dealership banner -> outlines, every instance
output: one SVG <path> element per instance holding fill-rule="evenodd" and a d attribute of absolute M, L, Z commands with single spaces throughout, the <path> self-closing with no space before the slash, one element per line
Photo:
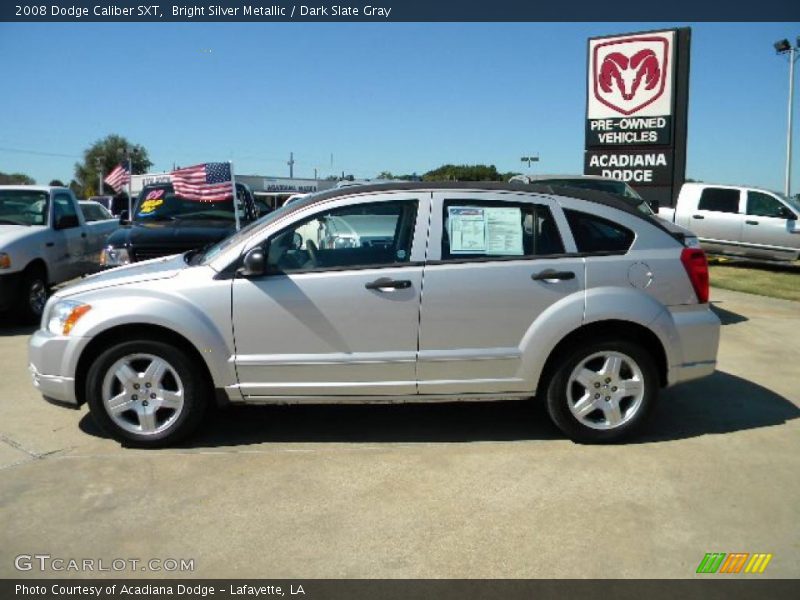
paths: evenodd
<path fill-rule="evenodd" d="M 587 75 L 587 101 L 584 173 L 625 181 L 634 187 L 645 199 L 672 206 L 685 177 L 690 30 L 682 28 L 592 38 L 588 40 Z"/>
<path fill-rule="evenodd" d="M 0 3 L 0 21 L 34 22 L 51 21 L 157 21 L 276 22 L 299 21 L 336 22 L 374 21 L 379 22 L 538 21 L 649 21 L 789 21 L 798 19 L 796 3 L 791 0 L 761 0 L 757 3 L 734 0 L 725 4 L 722 11 L 717 4 L 688 0 L 675 0 L 663 3 L 645 3 L 635 0 L 610 0 L 600 3 L 593 0 L 574 0 L 568 3 L 540 2 L 521 2 L 517 0 L 446 0 L 434 2 L 427 0 L 380 0 L 376 3 L 361 2 L 303 3 L 285 2 L 261 3 L 244 0 L 217 0 L 213 3 L 173 2 L 145 5 L 139 0 L 121 0 L 106 2 L 79 0 L 50 0 L 46 2 L 16 2 Z"/>
<path fill-rule="evenodd" d="M 693 579 L 651 580 L 532 580 L 476 579 L 472 580 L 346 579 L 244 580 L 168 579 L 54 579 L 0 580 L 0 596 L 5 600 L 25 598 L 31 600 L 76 600 L 90 598 L 105 600 L 157 600 L 176 599 L 191 600 L 217 598 L 250 600 L 256 598 L 306 600 L 460 600 L 496 598 L 506 600 L 560 600 L 564 598 L 593 599 L 601 595 L 623 600 L 645 598 L 653 600 L 680 598 L 684 600 L 741 600 L 755 598 L 794 599 L 800 596 L 800 580 L 702 578 Z"/>

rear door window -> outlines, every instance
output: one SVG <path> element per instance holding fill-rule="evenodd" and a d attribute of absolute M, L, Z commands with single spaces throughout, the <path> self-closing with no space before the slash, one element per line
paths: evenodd
<path fill-rule="evenodd" d="M 698 206 L 698 210 L 705 210 L 717 212 L 738 213 L 739 207 L 740 194 L 739 190 L 724 188 L 706 188 L 702 191 Z"/>
<path fill-rule="evenodd" d="M 555 221 L 548 207 L 524 203 L 451 199 L 445 201 L 444 206 L 441 256 L 443 260 L 483 259 L 490 260 L 526 258 L 564 253 L 564 246 Z"/>
<path fill-rule="evenodd" d="M 621 225 L 595 215 L 565 208 L 564 212 L 573 235 L 579 253 L 600 254 L 623 254 L 627 252 L 635 239 L 635 235 L 632 231 Z"/>

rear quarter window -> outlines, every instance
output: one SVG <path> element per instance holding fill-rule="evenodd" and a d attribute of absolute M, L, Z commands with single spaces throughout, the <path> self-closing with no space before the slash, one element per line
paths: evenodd
<path fill-rule="evenodd" d="M 579 253 L 599 254 L 616 253 L 623 254 L 629 250 L 635 238 L 634 232 L 619 224 L 592 214 L 565 208 L 564 212 L 576 243 L 577 249 Z"/>

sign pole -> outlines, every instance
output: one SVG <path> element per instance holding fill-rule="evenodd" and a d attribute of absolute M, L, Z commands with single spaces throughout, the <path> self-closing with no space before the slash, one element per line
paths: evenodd
<path fill-rule="evenodd" d="M 233 162 L 229 160 L 229 167 L 231 176 L 232 196 L 233 201 L 235 218 L 236 228 L 237 232 L 240 228 L 240 219 L 237 194 L 235 182 L 234 169 Z"/>

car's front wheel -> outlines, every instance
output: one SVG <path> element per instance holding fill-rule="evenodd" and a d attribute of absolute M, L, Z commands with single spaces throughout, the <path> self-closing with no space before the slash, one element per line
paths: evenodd
<path fill-rule="evenodd" d="M 22 320 L 27 323 L 36 323 L 41 319 L 48 295 L 48 287 L 47 278 L 42 267 L 30 266 L 23 275 L 18 306 L 19 315 Z"/>
<path fill-rule="evenodd" d="M 659 384 L 656 368 L 650 353 L 638 344 L 632 342 L 608 340 L 595 342 L 574 348 L 560 359 L 546 387 L 547 406 L 550 416 L 559 428 L 574 441 L 589 443 L 598 443 L 616 441 L 631 434 L 640 427 L 647 417 L 657 399 Z"/>
<path fill-rule="evenodd" d="M 87 400 L 92 415 L 98 426 L 117 440 L 130 445 L 142 447 L 162 447 L 176 443 L 191 433 L 200 423 L 209 401 L 210 391 L 205 379 L 192 364 L 190 357 L 181 349 L 160 341 L 138 340 L 119 343 L 107 349 L 94 362 L 87 375 Z"/>

